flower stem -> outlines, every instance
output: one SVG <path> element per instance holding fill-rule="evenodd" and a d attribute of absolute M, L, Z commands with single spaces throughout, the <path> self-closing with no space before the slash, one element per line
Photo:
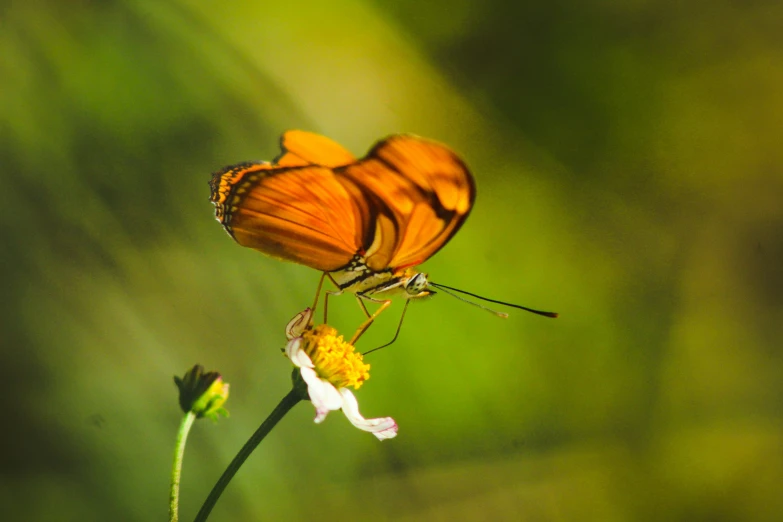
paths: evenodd
<path fill-rule="evenodd" d="M 169 518 L 169 522 L 177 522 L 178 516 L 179 490 L 182 466 L 187 438 L 193 424 L 196 419 L 196 415 L 191 412 L 187 412 L 184 416 L 181 422 L 177 436 L 172 470 L 171 475 L 170 495 Z"/>
<path fill-rule="evenodd" d="M 293 406 L 301 400 L 301 392 L 294 388 L 285 396 L 274 410 L 242 447 L 214 486 L 197 515 L 194 522 L 205 522 L 224 490 L 228 484 L 245 461 L 265 437 Z"/>

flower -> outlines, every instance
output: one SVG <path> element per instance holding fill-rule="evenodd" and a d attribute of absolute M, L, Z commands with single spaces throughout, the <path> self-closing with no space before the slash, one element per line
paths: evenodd
<path fill-rule="evenodd" d="M 369 378 L 369 365 L 362 361 L 362 355 L 356 352 L 352 345 L 344 341 L 334 328 L 324 324 L 311 328 L 312 310 L 308 308 L 293 318 L 286 327 L 286 334 L 289 341 L 285 349 L 285 354 L 298 369 L 302 380 L 307 387 L 307 393 L 316 410 L 315 423 L 321 423 L 330 411 L 341 409 L 351 423 L 359 429 L 373 433 L 380 441 L 395 437 L 399 428 L 392 417 L 366 419 L 360 414 L 357 399 L 347 387 L 351 386 L 357 389 Z"/>
<path fill-rule="evenodd" d="M 219 372 L 204 372 L 203 366 L 196 365 L 181 378 L 175 376 L 174 380 L 180 392 L 179 399 L 180 406 L 185 413 L 192 412 L 199 418 L 207 417 L 213 420 L 217 420 L 218 415 L 228 416 L 228 412 L 222 407 L 228 398 L 229 392 L 229 384 L 224 382 Z"/>

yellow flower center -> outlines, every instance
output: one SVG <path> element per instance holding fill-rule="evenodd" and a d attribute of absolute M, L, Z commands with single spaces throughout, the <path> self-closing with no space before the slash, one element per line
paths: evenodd
<path fill-rule="evenodd" d="M 337 330 L 330 326 L 323 324 L 306 331 L 303 335 L 303 348 L 313 363 L 318 376 L 327 380 L 337 388 L 351 386 L 358 389 L 365 380 L 369 379 L 369 373 L 370 365 L 363 363 L 362 356 L 352 345 L 344 341 L 342 336 L 337 336 Z"/>

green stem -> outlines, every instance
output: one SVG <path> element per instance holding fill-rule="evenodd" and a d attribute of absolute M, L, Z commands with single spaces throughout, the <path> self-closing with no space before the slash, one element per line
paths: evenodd
<path fill-rule="evenodd" d="M 268 417 L 248 440 L 233 459 L 215 485 L 195 518 L 195 522 L 205 522 L 213 508 L 228 484 L 245 461 L 265 437 L 293 406 L 301 400 L 301 394 L 300 390 L 292 389 L 283 399 Z"/>
<path fill-rule="evenodd" d="M 187 438 L 193 424 L 196 419 L 196 415 L 191 412 L 187 412 L 184 416 L 180 425 L 176 441 L 173 466 L 171 474 L 170 496 L 169 517 L 169 522 L 177 522 L 178 517 L 179 490 L 181 475 L 182 465 Z"/>

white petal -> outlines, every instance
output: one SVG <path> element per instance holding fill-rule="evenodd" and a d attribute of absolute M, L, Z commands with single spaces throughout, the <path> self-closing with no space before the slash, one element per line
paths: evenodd
<path fill-rule="evenodd" d="M 300 338 L 296 338 L 289 340 L 285 348 L 285 354 L 292 362 L 296 358 L 299 351 L 301 351 L 301 347 L 302 339 Z"/>
<path fill-rule="evenodd" d="M 305 351 L 301 347 L 303 341 L 302 338 L 296 338 L 288 342 L 285 349 L 285 353 L 294 365 L 301 368 L 304 367 L 312 368 L 315 366 Z"/>
<path fill-rule="evenodd" d="M 309 307 L 297 314 L 286 326 L 286 335 L 289 340 L 300 337 L 309 323 L 312 316 L 312 311 Z"/>
<path fill-rule="evenodd" d="M 359 429 L 373 433 L 379 440 L 383 440 L 395 437 L 398 431 L 398 427 L 394 419 L 390 417 L 371 419 L 366 419 L 360 414 L 357 400 L 351 391 L 345 387 L 339 390 L 342 397 L 342 408 L 343 412 L 351 423 Z"/>
<path fill-rule="evenodd" d="M 329 412 L 340 409 L 343 404 L 343 398 L 335 387 L 327 381 L 320 378 L 312 368 L 302 367 L 301 372 L 302 378 L 308 385 L 308 394 L 312 403 L 316 410 L 315 422 L 319 423 L 323 421 Z"/>

